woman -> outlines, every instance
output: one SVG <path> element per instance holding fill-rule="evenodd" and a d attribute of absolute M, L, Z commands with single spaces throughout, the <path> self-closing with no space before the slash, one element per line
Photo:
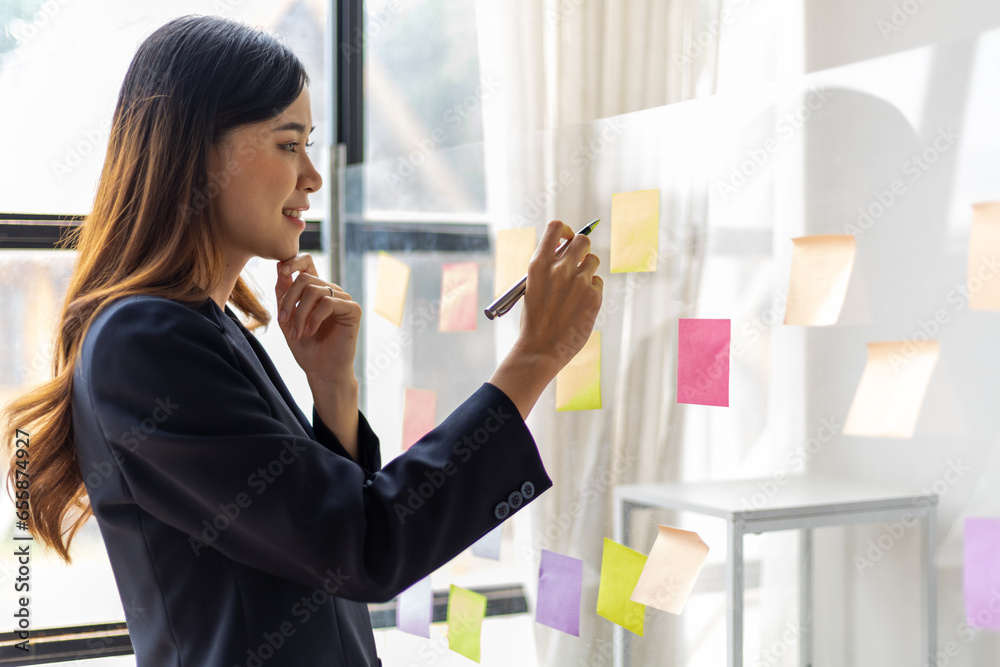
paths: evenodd
<path fill-rule="evenodd" d="M 602 286 L 588 240 L 557 221 L 548 225 L 530 266 L 519 337 L 492 377 L 436 429 L 382 469 L 377 439 L 358 410 L 358 386 L 353 370 L 361 309 L 341 288 L 319 278 L 310 256 L 297 253 L 303 213 L 322 182 L 304 149 L 312 123 L 306 72 L 290 50 L 265 32 L 215 17 L 186 17 L 166 23 L 141 45 L 123 82 L 93 210 L 77 234 L 78 259 L 64 304 L 53 379 L 9 406 L 8 422 L 31 433 L 29 529 L 65 559 L 74 533 L 92 512 L 103 533 L 139 665 L 378 665 L 366 602 L 388 600 L 462 551 L 551 484 L 524 419 L 547 384 L 588 338 L 601 302 Z M 298 409 L 265 352 L 226 304 L 230 302 L 263 325 L 270 316 L 239 276 L 253 256 L 277 260 L 278 325 L 309 382 L 315 404 L 311 424 Z M 554 251 L 562 238 L 572 239 L 558 260 Z"/>

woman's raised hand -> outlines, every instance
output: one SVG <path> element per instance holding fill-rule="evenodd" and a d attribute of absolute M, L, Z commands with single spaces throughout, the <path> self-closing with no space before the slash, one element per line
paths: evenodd
<path fill-rule="evenodd" d="M 517 406 L 522 416 L 526 416 L 543 390 L 555 376 L 580 350 L 590 337 L 603 297 L 603 280 L 595 274 L 600 260 L 590 252 L 591 243 L 588 237 L 574 234 L 573 229 L 557 220 L 548 223 L 529 266 L 519 335 L 511 351 L 489 381 L 505 392 Z M 570 240 L 557 258 L 556 251 L 562 238 Z"/>

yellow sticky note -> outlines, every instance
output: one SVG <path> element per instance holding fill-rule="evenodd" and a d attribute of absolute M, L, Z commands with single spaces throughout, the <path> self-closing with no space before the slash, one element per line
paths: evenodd
<path fill-rule="evenodd" d="M 567 411 L 601 409 L 601 332 L 595 331 L 581 350 L 556 376 L 556 411 Z"/>
<path fill-rule="evenodd" d="M 477 303 L 478 289 L 479 265 L 475 262 L 444 263 L 442 272 L 441 306 L 439 320 L 439 332 L 458 331 L 474 331 L 477 327 L 477 318 L 479 311 Z"/>
<path fill-rule="evenodd" d="M 973 205 L 973 221 L 970 233 L 970 243 L 967 276 L 967 284 L 969 292 L 969 307 L 973 309 L 986 310 L 1000 310 L 1000 276 L 997 271 L 1000 267 L 1000 202 L 992 202 Z"/>
<path fill-rule="evenodd" d="M 605 538 L 601 569 L 597 608 L 597 614 L 631 631 L 639 636 L 643 636 L 645 606 L 629 599 L 640 576 L 647 559 L 643 554 Z"/>
<path fill-rule="evenodd" d="M 659 532 L 630 599 L 634 602 L 676 614 L 682 612 L 697 577 L 709 553 L 709 547 L 697 533 L 659 525 Z"/>
<path fill-rule="evenodd" d="M 392 257 L 386 253 L 379 254 L 376 279 L 375 312 L 394 323 L 397 327 L 401 325 L 407 296 L 410 267 L 406 264 Z"/>
<path fill-rule="evenodd" d="M 832 325 L 836 323 L 843 305 L 856 253 L 856 243 L 853 234 L 839 235 L 821 235 L 793 238 L 793 254 L 784 324 L 813 326 Z"/>
<path fill-rule="evenodd" d="M 534 227 L 502 230 L 497 231 L 496 246 L 494 296 L 498 297 L 503 294 L 526 274 L 530 260 L 534 253 L 536 243 Z"/>
<path fill-rule="evenodd" d="M 611 273 L 632 272 L 649 272 L 656 271 L 658 252 L 659 200 L 659 189 L 612 193 L 610 268 Z"/>
<path fill-rule="evenodd" d="M 940 353 L 938 340 L 877 342 L 868 344 L 868 359 L 844 426 L 843 434 L 863 436 L 909 438 L 913 435 L 923 400 Z"/>
<path fill-rule="evenodd" d="M 486 608 L 486 596 L 471 591 L 451 584 L 447 611 L 448 639 L 450 649 L 478 663 L 480 662 L 480 649 L 481 627 Z"/>

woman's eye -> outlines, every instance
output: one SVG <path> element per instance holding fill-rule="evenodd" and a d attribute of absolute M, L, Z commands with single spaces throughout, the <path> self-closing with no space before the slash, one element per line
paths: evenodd
<path fill-rule="evenodd" d="M 287 144 L 283 144 L 282 147 L 290 152 L 297 152 L 295 147 L 300 144 L 297 142 L 292 142 Z M 308 148 L 314 145 L 314 142 L 305 143 L 305 147 Z"/>

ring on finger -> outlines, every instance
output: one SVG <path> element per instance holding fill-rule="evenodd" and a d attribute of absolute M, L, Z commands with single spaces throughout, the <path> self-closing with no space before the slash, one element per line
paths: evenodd
<path fill-rule="evenodd" d="M 331 298 L 332 297 L 335 297 L 335 295 L 334 291 L 332 287 L 328 285 L 327 288 L 329 289 Z"/>

